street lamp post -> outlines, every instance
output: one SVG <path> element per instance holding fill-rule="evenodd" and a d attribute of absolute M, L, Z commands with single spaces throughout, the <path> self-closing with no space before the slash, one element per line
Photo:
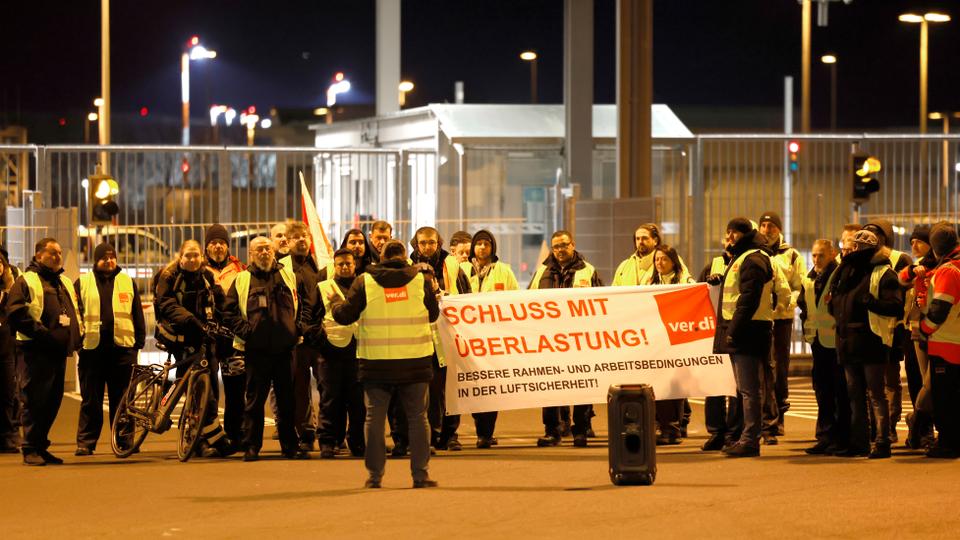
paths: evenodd
<path fill-rule="evenodd" d="M 942 184 L 945 189 L 949 186 L 950 167 L 949 142 L 945 137 L 942 143 L 941 166 L 942 180 Z M 950 119 L 951 117 L 960 119 L 960 112 L 935 112 L 929 113 L 928 118 L 931 120 L 943 120 L 943 133 L 945 136 L 950 134 Z"/>
<path fill-rule="evenodd" d="M 187 147 L 190 143 L 190 107 L 189 84 L 189 66 L 191 60 L 213 59 L 217 55 L 216 51 L 209 50 L 200 44 L 198 36 L 194 36 L 187 42 L 187 47 L 181 56 L 181 83 L 182 105 L 182 144 Z"/>
<path fill-rule="evenodd" d="M 930 22 L 939 23 L 949 22 L 952 18 L 948 15 L 934 12 L 929 12 L 922 15 L 911 13 L 901 14 L 898 19 L 902 22 L 909 23 L 918 23 L 921 25 L 920 42 L 920 81 L 919 85 L 920 99 L 920 133 L 926 133 L 927 127 L 928 63 L 928 26 Z"/>
<path fill-rule="evenodd" d="M 537 86 L 537 63 L 538 55 L 533 51 L 525 51 L 520 54 L 521 59 L 530 63 L 530 102 L 534 104 L 538 103 Z"/>
<path fill-rule="evenodd" d="M 837 57 L 833 54 L 826 54 L 821 57 L 821 62 L 829 66 L 830 70 L 830 130 L 835 133 L 837 129 Z"/>
<path fill-rule="evenodd" d="M 401 107 L 405 106 L 406 100 L 406 94 L 412 91 L 415 86 L 413 82 L 409 81 L 401 81 L 398 86 L 399 96 L 399 104 Z"/>
<path fill-rule="evenodd" d="M 98 121 L 99 117 L 98 113 L 94 112 L 90 112 L 87 116 L 84 123 L 84 144 L 90 144 L 91 123 Z"/>

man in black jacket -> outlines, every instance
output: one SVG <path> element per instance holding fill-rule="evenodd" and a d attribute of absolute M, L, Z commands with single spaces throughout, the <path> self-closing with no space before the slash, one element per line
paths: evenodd
<path fill-rule="evenodd" d="M 8 321 L 16 333 L 18 359 L 17 363 L 22 407 L 21 417 L 23 441 L 21 448 L 25 465 L 63 464 L 63 460 L 54 456 L 48 451 L 50 443 L 48 436 L 60 407 L 63 395 L 66 358 L 79 348 L 82 333 L 76 294 L 73 284 L 63 275 L 61 246 L 54 238 L 43 238 L 35 245 L 35 256 L 28 268 L 16 281 L 11 289 L 8 304 Z"/>
<path fill-rule="evenodd" d="M 328 295 L 334 319 L 341 325 L 348 325 L 358 321 L 358 378 L 363 383 L 367 413 L 365 429 L 366 443 L 365 464 L 369 474 L 365 488 L 380 488 L 385 466 L 384 424 L 391 395 L 396 392 L 407 416 L 411 454 L 410 464 L 414 488 L 436 487 L 437 483 L 429 478 L 428 472 L 430 435 L 427 417 L 428 385 L 433 376 L 432 362 L 434 347 L 429 323 L 437 319 L 439 312 L 432 276 L 426 276 L 417 268 L 406 263 L 406 248 L 398 241 L 386 241 L 381 254 L 382 263 L 368 269 L 367 273 L 353 283 L 344 300 L 334 294 Z M 404 323 L 391 322 L 398 320 L 409 321 Z"/>
<path fill-rule="evenodd" d="M 728 222 L 726 235 L 731 261 L 725 272 L 720 292 L 721 300 L 718 312 L 718 327 L 715 335 L 714 352 L 729 354 L 733 364 L 738 394 L 742 402 L 744 424 L 739 440 L 721 449 L 729 457 L 754 457 L 760 454 L 761 404 L 759 372 L 761 359 L 770 352 L 772 334 L 774 302 L 772 288 L 774 276 L 769 254 L 766 250 L 765 241 L 747 218 L 739 217 Z"/>
<path fill-rule="evenodd" d="M 76 456 L 90 456 L 94 451 L 102 429 L 104 386 L 108 389 L 109 419 L 111 426 L 120 401 L 129 383 L 133 367 L 137 362 L 138 351 L 143 348 L 145 340 L 145 323 L 139 292 L 130 277 L 117 265 L 116 252 L 109 243 L 103 242 L 94 249 L 94 269 L 76 281 L 74 285 L 79 299 L 79 309 L 86 330 L 79 356 L 78 368 L 82 399 L 78 424 Z"/>
<path fill-rule="evenodd" d="M 244 352 L 247 378 L 244 420 L 244 461 L 256 461 L 263 441 L 264 408 L 271 385 L 274 389 L 278 408 L 277 423 L 282 454 L 288 458 L 308 458 L 307 452 L 298 448 L 297 434 L 294 425 L 294 403 L 292 370 L 294 349 L 304 332 L 300 313 L 311 313 L 311 307 L 301 279 L 276 261 L 270 240 L 264 237 L 257 237 L 250 242 L 250 265 L 234 280 L 224 302 L 224 323 L 235 333 L 234 348 Z"/>

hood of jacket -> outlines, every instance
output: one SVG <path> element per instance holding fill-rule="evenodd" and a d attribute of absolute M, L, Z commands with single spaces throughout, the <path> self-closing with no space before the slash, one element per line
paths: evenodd
<path fill-rule="evenodd" d="M 387 288 L 395 288 L 405 286 L 415 278 L 419 271 L 417 267 L 409 265 L 406 261 L 400 260 L 390 260 L 371 266 L 366 272 L 381 286 Z"/>
<path fill-rule="evenodd" d="M 343 249 L 347 248 L 347 240 L 350 235 L 359 233 L 363 236 L 365 248 L 363 256 L 356 263 L 356 276 L 368 270 L 368 266 L 374 265 L 379 262 L 379 256 L 376 251 L 365 232 L 359 229 L 351 229 L 344 233 L 343 237 L 340 244 L 339 249 Z"/>
<path fill-rule="evenodd" d="M 767 243 L 765 238 L 759 235 L 758 231 L 754 229 L 748 233 L 744 234 L 736 243 L 727 250 L 731 256 L 731 260 L 735 259 L 747 251 L 753 249 L 760 249 L 768 253 L 771 252 L 770 247 Z"/>

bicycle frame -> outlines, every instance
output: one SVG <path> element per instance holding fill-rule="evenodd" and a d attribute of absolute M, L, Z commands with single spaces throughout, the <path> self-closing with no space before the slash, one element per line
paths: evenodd
<path fill-rule="evenodd" d="M 137 400 L 144 395 L 154 387 L 162 388 L 168 379 L 170 370 L 175 366 L 169 360 L 162 365 L 158 364 L 137 368 L 154 371 L 154 375 L 146 385 L 136 393 L 128 408 L 128 413 L 138 422 L 144 423 L 151 432 L 159 434 L 169 430 L 172 425 L 171 416 L 176 406 L 187 389 L 189 381 L 193 374 L 201 370 L 209 370 L 209 363 L 206 357 L 206 344 L 204 343 L 198 352 L 197 356 L 199 360 L 193 362 L 185 374 L 177 379 L 163 395 L 155 410 L 146 410 L 136 407 Z M 135 370 L 134 376 L 138 375 Z"/>

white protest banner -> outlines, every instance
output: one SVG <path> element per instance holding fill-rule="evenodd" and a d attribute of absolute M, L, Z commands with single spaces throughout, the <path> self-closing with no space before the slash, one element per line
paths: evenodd
<path fill-rule="evenodd" d="M 603 403 L 610 384 L 650 384 L 658 399 L 735 394 L 736 388 L 729 356 L 712 353 L 716 322 L 707 284 L 642 287 L 607 287 L 535 290 L 444 296 L 438 321 L 448 367 L 446 393 L 448 413 L 453 414 L 576 404 Z"/>

